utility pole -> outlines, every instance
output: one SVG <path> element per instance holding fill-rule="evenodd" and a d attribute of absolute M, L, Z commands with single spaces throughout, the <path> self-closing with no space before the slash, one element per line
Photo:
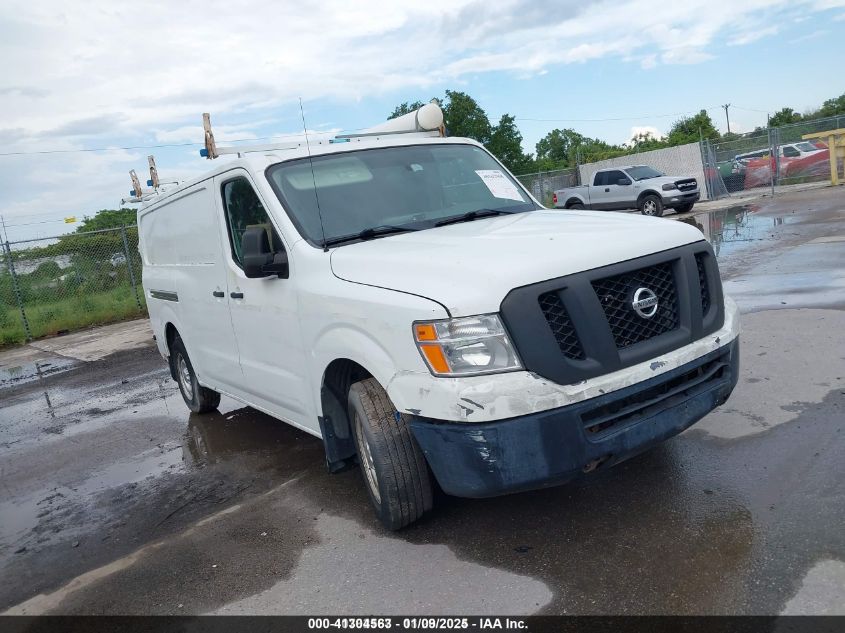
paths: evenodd
<path fill-rule="evenodd" d="M 2 224 L 3 234 L 3 241 L 8 241 L 8 238 L 4 218 L 2 214 L 0 214 L 0 224 Z"/>
<path fill-rule="evenodd" d="M 730 126 L 729 115 L 728 110 L 731 104 L 728 103 L 721 106 L 725 111 L 726 115 L 727 129 L 727 134 L 730 134 Z"/>

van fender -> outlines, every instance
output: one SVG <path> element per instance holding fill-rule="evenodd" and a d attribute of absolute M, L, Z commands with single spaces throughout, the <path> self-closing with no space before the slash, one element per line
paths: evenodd
<path fill-rule="evenodd" d="M 167 341 L 166 332 L 168 323 L 173 325 L 184 339 L 183 329 L 176 310 L 168 302 L 151 299 L 159 303 L 155 311 L 150 311 L 150 321 L 159 351 L 165 359 L 169 359 L 170 353 Z M 188 347 L 187 341 L 185 346 Z"/>
<path fill-rule="evenodd" d="M 396 372 L 396 364 L 385 347 L 366 331 L 346 325 L 339 325 L 320 333 L 314 343 L 313 347 L 315 376 L 317 379 L 312 381 L 312 393 L 318 411 L 322 413 L 320 393 L 326 370 L 333 361 L 340 359 L 347 359 L 361 366 L 386 389 L 390 381 Z"/>
<path fill-rule="evenodd" d="M 353 382 L 371 376 L 386 388 L 395 372 L 395 363 L 384 347 L 365 331 L 345 325 L 332 328 L 319 336 L 314 346 L 315 366 L 312 395 L 318 414 L 318 419 L 326 453 L 326 462 L 330 472 L 337 472 L 349 466 L 356 452 L 347 413 L 347 391 Z"/>

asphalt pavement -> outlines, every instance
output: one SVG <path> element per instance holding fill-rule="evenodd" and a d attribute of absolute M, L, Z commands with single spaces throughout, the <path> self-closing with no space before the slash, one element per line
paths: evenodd
<path fill-rule="evenodd" d="M 217 414 L 189 415 L 143 320 L 47 340 L 0 354 L 0 607 L 5 613 L 135 614 L 255 613 L 424 614 L 710 614 L 845 613 L 845 295 L 845 188 L 825 188 L 776 196 L 679 218 L 701 228 L 716 249 L 726 288 L 743 310 L 740 383 L 729 401 L 686 432 L 638 458 L 558 488 L 480 501 L 441 496 L 429 518 L 398 533 L 386 532 L 373 517 L 358 469 L 328 475 L 319 440 L 225 397 Z"/>

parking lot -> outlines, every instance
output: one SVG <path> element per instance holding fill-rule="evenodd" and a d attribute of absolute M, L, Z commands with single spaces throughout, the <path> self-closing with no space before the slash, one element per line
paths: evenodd
<path fill-rule="evenodd" d="M 710 614 L 845 613 L 845 331 L 845 190 L 818 188 L 692 214 L 679 220 L 697 224 L 714 244 L 726 288 L 743 310 L 740 383 L 728 403 L 676 438 L 613 469 L 598 472 L 563 487 L 487 500 L 439 498 L 432 516 L 396 534 L 385 531 L 372 514 L 358 469 L 328 475 L 321 441 L 225 397 L 217 414 L 190 415 L 143 321 L 50 340 L 0 354 L 0 612 L 36 614 L 175 613 L 395 613 Z"/>

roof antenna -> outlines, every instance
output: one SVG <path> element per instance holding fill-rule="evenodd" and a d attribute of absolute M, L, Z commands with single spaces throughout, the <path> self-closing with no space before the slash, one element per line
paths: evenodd
<path fill-rule="evenodd" d="M 323 246 L 324 252 L 328 252 L 327 242 L 321 212 L 316 183 L 316 179 L 313 166 L 313 162 L 310 150 L 310 145 L 301 97 L 299 97 L 299 102 L 301 115 L 307 150 L 312 177 L 316 204 L 323 238 Z"/>

